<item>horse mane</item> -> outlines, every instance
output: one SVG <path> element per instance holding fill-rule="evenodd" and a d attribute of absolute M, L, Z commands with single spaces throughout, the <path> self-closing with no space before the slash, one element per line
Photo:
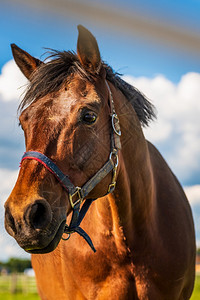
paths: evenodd
<path fill-rule="evenodd" d="M 120 77 L 121 74 L 114 72 L 112 68 L 110 66 L 106 65 L 105 64 L 106 74 L 106 78 L 115 85 L 115 87 L 119 89 L 124 95 L 127 99 L 132 105 L 140 121 L 143 126 L 148 126 L 149 122 L 154 119 L 156 118 L 155 108 L 153 104 L 145 97 L 143 93 L 142 93 L 137 89 L 133 86 L 129 84 Z"/>
<path fill-rule="evenodd" d="M 73 52 L 69 51 L 64 51 L 50 50 L 50 55 L 46 58 L 47 62 L 41 64 L 32 75 L 25 95 L 19 106 L 19 110 L 20 112 L 34 101 L 51 93 L 57 92 L 61 87 L 68 79 L 71 74 L 77 73 L 83 78 L 85 78 L 92 81 L 94 77 L 88 74 L 81 64 L 79 60 L 77 55 Z M 144 95 L 134 87 L 126 82 L 121 78 L 119 73 L 114 72 L 110 66 L 103 62 L 103 65 L 106 71 L 106 79 L 112 83 L 117 88 L 122 92 L 127 99 L 132 105 L 140 121 L 143 126 L 147 126 L 150 120 L 156 118 L 154 106 L 150 103 Z"/>

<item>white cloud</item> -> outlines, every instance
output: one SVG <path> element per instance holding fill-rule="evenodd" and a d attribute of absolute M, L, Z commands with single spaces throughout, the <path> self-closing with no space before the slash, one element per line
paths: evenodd
<path fill-rule="evenodd" d="M 184 187 L 184 190 L 186 194 L 191 205 L 199 204 L 200 206 L 200 185 L 196 185 L 192 186 Z"/>
<path fill-rule="evenodd" d="M 18 167 L 18 162 L 24 150 L 24 146 L 23 135 L 22 130 L 18 127 L 17 108 L 19 104 L 20 96 L 24 89 L 24 88 L 19 89 L 20 85 L 21 86 L 25 84 L 26 80 L 16 65 L 14 61 L 10 61 L 6 63 L 2 69 L 2 74 L 0 74 L 0 168 L 8 168 L 13 169 Z"/>
<path fill-rule="evenodd" d="M 24 76 L 23 76 L 13 60 L 5 64 L 0 75 L 0 184 L 0 250 L 0 260 L 6 259 L 10 256 L 27 257 L 27 254 L 19 247 L 14 239 L 8 235 L 4 228 L 4 203 L 8 197 L 17 179 L 18 171 L 14 170 L 19 164 L 20 158 L 23 152 L 23 146 L 22 135 L 17 125 L 17 107 L 19 102 L 20 96 L 23 92 L 24 88 L 19 88 L 27 83 Z M 10 169 L 6 169 L 7 165 Z"/>
<path fill-rule="evenodd" d="M 184 188 L 185 192 L 190 203 L 192 208 L 193 216 L 195 225 L 196 237 L 196 243 L 199 248 L 200 246 L 200 185 L 195 185 L 193 186 L 189 186 Z"/>
<path fill-rule="evenodd" d="M 22 94 L 27 83 L 27 80 L 16 65 L 13 59 L 4 65 L 1 71 L 0 80 L 0 99 L 4 101 L 7 101 L 18 100 Z"/>
<path fill-rule="evenodd" d="M 10 236 L 9 236 L 5 230 L 4 225 L 4 204 L 5 202 L 12 190 L 16 181 L 18 175 L 18 171 L 13 171 L 4 169 L 0 169 L 0 183 L 1 181 L 0 188 L 0 240 L 0 260 L 4 260 L 11 256 L 18 257 L 27 257 L 31 256 L 29 255 L 19 247 L 15 240 Z"/>
<path fill-rule="evenodd" d="M 1 181 L 0 189 L 0 193 L 1 197 L 0 202 L 1 206 L 2 206 L 11 191 L 12 187 L 14 187 L 14 185 L 16 181 L 18 175 L 18 171 L 13 171 L 5 169 L 0 169 L 0 183 Z"/>
<path fill-rule="evenodd" d="M 132 84 L 146 95 L 153 103 L 156 107 L 158 114 L 158 120 L 150 124 L 150 127 L 144 130 L 146 137 L 158 147 L 164 155 L 171 167 L 181 180 L 185 182 L 195 173 L 200 174 L 200 73 L 188 73 L 183 76 L 178 84 L 175 84 L 171 82 L 162 75 L 159 75 L 152 79 L 142 77 L 136 78 L 129 76 L 124 76 L 125 80 Z"/>

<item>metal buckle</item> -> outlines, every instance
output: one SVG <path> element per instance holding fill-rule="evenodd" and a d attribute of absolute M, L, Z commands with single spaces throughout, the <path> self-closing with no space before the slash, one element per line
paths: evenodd
<path fill-rule="evenodd" d="M 116 161 L 114 165 L 113 172 L 112 180 L 108 187 L 108 193 L 112 193 L 114 191 L 116 184 L 116 178 L 118 163 L 118 156 L 117 151 L 115 148 L 110 154 L 110 158 L 111 160 L 113 155 L 114 157 L 115 155 Z"/>
<path fill-rule="evenodd" d="M 69 198 L 72 208 L 73 209 L 75 205 L 79 204 L 78 203 L 83 201 L 83 198 L 81 194 L 81 189 L 80 187 L 76 187 L 76 189 L 74 193 L 72 194 L 69 193 Z M 78 197 L 78 198 L 73 204 L 73 198 L 76 194 Z"/>
<path fill-rule="evenodd" d="M 109 160 L 110 159 L 111 161 L 113 155 L 116 159 L 116 163 L 114 164 L 114 168 L 117 168 L 118 166 L 118 161 L 119 163 L 118 158 L 117 149 L 113 149 L 111 153 L 110 154 Z"/>
<path fill-rule="evenodd" d="M 117 181 L 113 182 L 110 184 L 109 185 L 108 190 L 108 194 L 113 192 L 115 190 L 116 182 Z"/>
<path fill-rule="evenodd" d="M 121 132 L 119 123 L 119 119 L 116 113 L 112 114 L 112 126 L 115 133 L 119 136 L 121 136 Z"/>

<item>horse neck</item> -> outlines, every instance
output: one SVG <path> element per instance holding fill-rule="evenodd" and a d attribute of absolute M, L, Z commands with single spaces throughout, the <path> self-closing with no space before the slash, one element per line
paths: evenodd
<path fill-rule="evenodd" d="M 122 134 L 121 138 L 122 148 L 119 152 L 119 164 L 116 188 L 113 194 L 107 197 L 110 208 L 110 222 L 115 230 L 114 229 L 116 236 L 121 237 L 121 229 L 123 229 L 124 238 L 131 243 L 135 235 L 141 235 L 141 232 L 146 231 L 144 236 L 147 236 L 147 232 L 152 231 L 152 226 L 154 218 L 154 185 L 153 176 L 149 153 L 148 146 L 142 131 L 141 126 L 132 106 L 122 94 L 122 93 L 111 86 L 115 104 L 116 111 L 119 117 Z M 108 217 L 108 212 L 106 208 L 106 217 Z M 98 205 L 102 205 L 99 201 Z"/>

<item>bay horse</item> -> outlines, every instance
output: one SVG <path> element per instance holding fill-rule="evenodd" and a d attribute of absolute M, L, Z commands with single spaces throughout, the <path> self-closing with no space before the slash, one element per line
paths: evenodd
<path fill-rule="evenodd" d="M 5 228 L 24 250 L 32 254 L 32 264 L 35 271 L 39 294 L 42 300 L 69 299 L 96 299 L 185 300 L 190 298 L 193 289 L 195 274 L 195 241 L 194 226 L 190 206 L 178 181 L 157 149 L 143 137 L 142 127 L 148 124 L 155 116 L 154 107 L 141 92 L 121 79 L 119 75 L 113 71 L 111 67 L 102 61 L 96 39 L 87 29 L 79 24 L 78 31 L 77 54 L 73 52 L 52 51 L 49 60 L 42 62 L 12 43 L 13 55 L 17 65 L 30 82 L 28 88 L 19 108 L 20 114 L 19 120 L 25 136 L 26 152 L 22 158 L 20 172 L 15 186 L 5 205 Z"/>

